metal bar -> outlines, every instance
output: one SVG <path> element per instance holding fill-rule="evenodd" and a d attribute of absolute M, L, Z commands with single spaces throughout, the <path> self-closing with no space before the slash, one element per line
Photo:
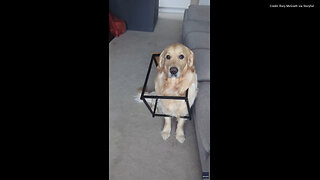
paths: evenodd
<path fill-rule="evenodd" d="M 182 116 L 179 118 L 185 118 L 191 120 L 189 116 Z"/>
<path fill-rule="evenodd" d="M 151 108 L 144 98 L 142 98 L 143 102 L 144 102 L 151 113 L 151 114 L 155 114 L 151 111 L 153 110 Z"/>
<path fill-rule="evenodd" d="M 153 55 L 152 58 L 151 58 L 148 70 L 146 78 L 144 84 L 140 99 L 142 99 L 144 95 L 147 83 L 151 69 L 152 63 Z"/>
<path fill-rule="evenodd" d="M 153 96 L 145 95 L 144 98 L 160 99 L 172 99 L 185 100 L 185 97 L 175 96 Z"/>
<path fill-rule="evenodd" d="M 154 116 L 156 111 L 158 99 L 156 99 L 156 100 L 153 113 L 153 118 Z"/>
<path fill-rule="evenodd" d="M 153 54 L 152 57 L 155 63 L 155 64 L 157 68 L 158 64 L 156 60 L 155 56 L 160 56 L 160 54 Z"/>
<path fill-rule="evenodd" d="M 186 93 L 185 99 L 188 99 L 188 92 L 189 88 L 188 90 L 187 88 Z"/>
<path fill-rule="evenodd" d="M 188 119 L 191 120 L 191 112 L 188 100 L 188 93 L 189 89 L 186 90 L 186 95 L 185 99 L 186 103 L 189 116 Z"/>
<path fill-rule="evenodd" d="M 186 101 L 186 103 L 188 111 L 189 116 L 189 120 L 191 120 L 191 113 L 189 104 L 188 99 L 184 100 Z"/>
<path fill-rule="evenodd" d="M 155 116 L 168 117 L 172 117 L 172 116 L 164 114 L 155 114 Z"/>
<path fill-rule="evenodd" d="M 156 114 L 153 116 L 167 117 L 174 117 L 169 115 L 164 114 Z M 189 119 L 191 118 L 188 116 L 180 116 L 180 118 L 184 118 Z"/>

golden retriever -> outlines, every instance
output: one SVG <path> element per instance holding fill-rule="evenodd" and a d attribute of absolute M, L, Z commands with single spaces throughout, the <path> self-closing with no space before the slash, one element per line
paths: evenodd
<path fill-rule="evenodd" d="M 155 80 L 155 91 L 158 96 L 185 96 L 186 90 L 188 89 L 188 97 L 190 108 L 192 105 L 197 95 L 198 88 L 197 87 L 197 75 L 195 71 L 194 62 L 194 55 L 192 51 L 184 45 L 177 43 L 170 45 L 160 54 L 157 69 L 157 74 Z M 181 143 L 183 143 L 185 139 L 183 127 L 185 119 L 179 116 L 187 116 L 188 112 L 186 104 L 184 100 L 173 100 L 159 99 L 159 108 L 161 112 L 165 114 L 170 115 L 177 118 L 176 139 Z M 163 129 L 161 133 L 163 139 L 166 140 L 170 136 L 171 128 L 171 117 L 165 117 L 165 121 Z"/>
<path fill-rule="evenodd" d="M 170 45 L 163 50 L 158 59 L 157 74 L 155 78 L 155 92 L 145 94 L 155 94 L 159 96 L 185 96 L 186 91 L 188 88 L 188 96 L 189 106 L 192 106 L 197 95 L 198 90 L 197 85 L 197 76 L 194 65 L 194 54 L 189 48 L 179 43 L 174 44 Z M 183 129 L 185 118 L 180 118 L 180 116 L 189 116 L 185 100 L 177 100 L 159 99 L 158 104 L 158 109 L 161 113 L 173 116 L 177 118 L 176 139 L 182 144 L 185 140 L 184 131 Z M 161 133 L 162 138 L 165 140 L 169 138 L 171 131 L 171 117 L 164 117 L 165 121 L 163 129 Z M 138 100 L 139 95 L 138 93 L 137 100 Z M 153 105 L 154 101 L 150 103 Z"/>

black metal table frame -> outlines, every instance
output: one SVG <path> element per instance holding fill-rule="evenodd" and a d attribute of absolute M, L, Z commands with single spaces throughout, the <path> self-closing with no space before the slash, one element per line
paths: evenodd
<path fill-rule="evenodd" d="M 185 97 L 181 96 L 156 96 L 144 95 L 149 77 L 152 65 L 152 62 L 154 62 L 157 67 L 158 65 L 158 64 L 155 57 L 161 55 L 159 54 L 153 54 L 151 58 L 148 70 L 144 84 L 140 99 L 143 100 L 143 101 L 152 115 L 152 117 L 158 116 L 163 117 L 172 117 L 174 116 L 163 114 L 157 114 L 156 112 L 158 99 L 168 99 L 183 100 L 187 103 L 186 104 L 188 111 L 188 115 L 190 116 L 182 116 L 179 118 L 185 118 L 191 120 L 191 111 L 188 100 L 188 91 L 189 89 L 186 90 L 186 95 Z M 156 99 L 154 109 L 153 111 L 148 103 L 147 104 L 146 98 L 155 99 Z"/>

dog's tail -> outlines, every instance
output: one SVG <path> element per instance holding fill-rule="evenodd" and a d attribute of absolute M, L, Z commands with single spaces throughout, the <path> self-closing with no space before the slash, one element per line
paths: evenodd
<path fill-rule="evenodd" d="M 143 103 L 143 101 L 139 98 L 141 98 L 142 90 L 142 88 L 140 88 L 137 90 L 137 94 L 135 96 L 135 100 L 139 103 Z"/>
<path fill-rule="evenodd" d="M 143 100 L 139 99 L 141 98 L 142 90 L 143 88 L 142 87 L 137 90 L 137 94 L 135 96 L 135 100 L 139 103 L 143 103 Z M 150 104 L 151 108 L 154 108 L 155 103 L 155 99 L 145 98 L 146 101 L 148 101 L 146 102 Z M 156 95 L 156 92 L 155 91 L 151 92 L 146 92 L 149 90 L 146 90 L 144 94 L 145 95 Z"/>

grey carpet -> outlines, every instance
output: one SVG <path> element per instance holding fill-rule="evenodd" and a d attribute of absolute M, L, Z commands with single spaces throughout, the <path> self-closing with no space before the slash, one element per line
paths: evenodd
<path fill-rule="evenodd" d="M 161 52 L 168 44 L 182 41 L 182 19 L 167 19 L 160 16 L 154 32 L 148 32 L 128 31 L 119 37 L 112 40 L 109 45 L 109 180 L 201 180 L 201 175 L 200 162 L 198 152 L 193 121 L 186 121 L 185 128 L 186 141 L 181 145 L 175 138 L 175 133 L 176 121 L 172 121 L 172 130 L 171 135 L 167 141 L 163 140 L 160 134 L 163 126 L 163 118 L 158 117 L 152 118 L 151 114 L 144 104 L 137 103 L 134 99 L 137 89 L 143 85 L 152 52 Z M 154 65 L 150 76 L 149 87 L 152 89 L 155 72 Z"/>

